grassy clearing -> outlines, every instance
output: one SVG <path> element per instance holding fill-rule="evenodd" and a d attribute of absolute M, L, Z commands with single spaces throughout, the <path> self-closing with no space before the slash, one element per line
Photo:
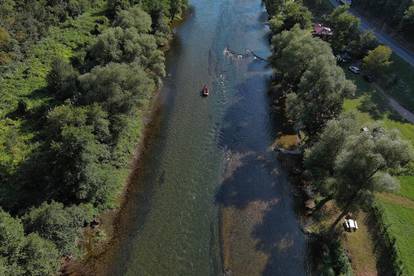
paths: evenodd
<path fill-rule="evenodd" d="M 414 229 L 413 225 L 414 219 L 414 209 L 402 206 L 396 203 L 392 203 L 379 199 L 380 203 L 383 207 L 385 212 L 385 223 L 389 225 L 389 230 L 396 239 L 397 247 L 405 267 L 408 274 L 406 275 L 414 275 L 414 247 L 412 246 L 414 243 Z"/>
<path fill-rule="evenodd" d="M 357 217 L 359 229 L 355 232 L 350 233 L 346 233 L 343 237 L 344 248 L 348 251 L 352 260 L 352 267 L 356 274 L 357 275 L 377 275 L 375 251 L 374 248 L 374 244 L 370 236 L 367 225 L 366 220 L 367 215 L 363 212 L 360 212 Z"/>
<path fill-rule="evenodd" d="M 401 187 L 399 193 L 400 196 L 406 197 L 412 200 L 414 200 L 414 176 L 400 176 L 399 179 Z"/>
<path fill-rule="evenodd" d="M 396 238 L 399 252 L 405 267 L 406 267 L 409 275 L 414 275 L 414 260 L 412 257 L 414 254 L 414 248 L 411 246 L 414 241 L 414 176 L 407 175 L 399 177 L 401 188 L 398 194 L 388 194 L 386 193 L 377 195 L 377 200 L 383 208 L 385 213 L 386 224 L 391 226 L 389 229 L 392 236 Z M 408 140 L 414 145 L 414 125 L 403 121 L 395 114 L 379 95 L 381 94 L 375 87 L 365 82 L 360 76 L 348 75 L 349 78 L 353 80 L 357 86 L 358 90 L 355 98 L 346 100 L 344 104 L 344 110 L 355 112 L 359 121 L 364 124 L 377 122 L 389 129 L 398 129 L 403 137 Z M 360 243 L 359 247 L 364 247 L 365 243 L 370 241 L 365 241 Z M 357 248 L 352 250 L 357 252 Z"/>

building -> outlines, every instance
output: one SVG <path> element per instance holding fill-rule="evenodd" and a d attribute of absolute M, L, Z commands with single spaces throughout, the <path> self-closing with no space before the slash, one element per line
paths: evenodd
<path fill-rule="evenodd" d="M 333 34 L 333 33 L 332 29 L 319 23 L 317 24 L 315 24 L 313 30 L 312 34 L 315 36 L 322 38 L 326 38 L 332 36 Z"/>

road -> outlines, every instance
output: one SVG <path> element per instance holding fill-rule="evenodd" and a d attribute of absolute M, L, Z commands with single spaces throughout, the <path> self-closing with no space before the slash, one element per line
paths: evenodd
<path fill-rule="evenodd" d="M 414 66 L 414 54 L 400 45 L 397 41 L 387 34 L 381 31 L 368 21 L 357 13 L 351 9 L 350 12 L 359 18 L 361 22 L 360 29 L 363 30 L 369 30 L 373 32 L 376 36 L 379 42 L 388 46 L 392 49 L 394 53 L 395 53 L 412 66 Z M 329 0 L 332 5 L 336 7 L 340 5 L 337 0 Z"/>

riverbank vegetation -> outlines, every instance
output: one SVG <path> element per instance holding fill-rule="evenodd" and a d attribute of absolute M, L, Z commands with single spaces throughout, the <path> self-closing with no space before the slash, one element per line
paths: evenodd
<path fill-rule="evenodd" d="M 275 73 L 272 95 L 296 130 L 303 136 L 301 147 L 304 151 L 303 174 L 302 178 L 304 183 L 311 183 L 317 194 L 315 207 L 313 211 L 315 220 L 320 216 L 320 212 L 325 204 L 334 202 L 339 211 L 317 227 L 317 240 L 325 244 L 319 255 L 324 257 L 318 260 L 320 265 L 316 269 L 324 275 L 351 275 L 350 264 L 343 252 L 342 246 L 337 244 L 337 225 L 347 214 L 356 213 L 362 209 L 367 211 L 377 209 L 376 193 L 385 191 L 392 192 L 398 190 L 400 176 L 406 174 L 410 169 L 414 155 L 411 143 L 404 140 L 410 137 L 395 130 L 395 124 L 383 124 L 373 121 L 361 121 L 359 113 L 343 111 L 343 105 L 347 106 L 350 99 L 360 96 L 360 86 L 353 83 L 338 64 L 333 53 L 349 52 L 353 57 L 364 58 L 364 69 L 375 77 L 383 76 L 390 66 L 390 50 L 378 44 L 371 33 L 360 33 L 359 28 L 359 20 L 347 12 L 347 7 L 340 7 L 324 17 L 327 23 L 334 30 L 332 37 L 325 37 L 326 42 L 311 34 L 312 16 L 306 7 L 297 8 L 287 16 L 283 5 L 295 5 L 302 6 L 301 2 L 269 0 L 264 0 L 270 15 L 269 23 L 272 31 L 273 54 L 271 60 Z M 402 264 L 402 260 L 407 261 L 404 243 L 399 247 L 392 236 L 383 226 L 391 220 L 385 211 L 385 216 L 374 216 L 379 220 L 376 229 L 386 231 L 381 237 L 390 257 L 393 273 L 408 273 L 406 269 L 410 264 Z M 400 229 L 391 232 L 399 233 Z"/>
<path fill-rule="evenodd" d="M 95 217 L 102 211 L 116 207 L 128 174 L 128 166 L 135 148 L 143 133 L 143 118 L 150 107 L 150 103 L 155 91 L 161 86 L 161 78 L 165 75 L 163 51 L 172 37 L 169 23 L 180 15 L 186 5 L 186 1 L 176 0 L 144 1 L 140 4 L 130 1 L 75 1 L 70 0 L 55 2 L 39 1 L 28 4 L 23 1 L 3 1 L 0 5 L 0 87 L 1 95 L 0 168 L 1 190 L 0 203 L 1 210 L 0 219 L 0 270 L 3 275 L 55 275 L 60 265 L 61 256 L 81 257 L 84 253 L 78 245 L 83 228 L 96 223 Z"/>

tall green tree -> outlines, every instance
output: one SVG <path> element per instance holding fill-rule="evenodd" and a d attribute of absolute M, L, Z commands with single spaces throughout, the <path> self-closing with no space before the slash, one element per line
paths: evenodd
<path fill-rule="evenodd" d="M 390 60 L 392 52 L 390 48 L 386 46 L 381 45 L 371 51 L 370 50 L 368 54 L 363 60 L 363 69 L 367 71 L 373 75 L 373 76 L 378 77 L 385 73 L 387 69 L 388 69 L 392 62 Z"/>
<path fill-rule="evenodd" d="M 331 28 L 333 29 L 332 46 L 335 51 L 339 51 L 347 49 L 348 45 L 354 41 L 359 39 L 359 30 L 360 20 L 348 12 L 349 6 L 340 6 L 333 11 L 328 17 L 328 22 Z"/>
<path fill-rule="evenodd" d="M 110 116 L 119 113 L 129 113 L 133 107 L 139 105 L 142 100 L 148 98 L 155 89 L 154 82 L 148 76 L 141 66 L 134 64 L 123 64 L 111 63 L 103 67 L 98 66 L 89 73 L 82 75 L 79 79 L 81 88 L 83 93 L 82 97 L 85 104 L 97 103 L 101 103 L 104 108 L 104 110 L 108 112 Z"/>
<path fill-rule="evenodd" d="M 301 79 L 303 74 L 307 69 L 314 58 L 325 55 L 333 55 L 329 44 L 317 38 L 314 38 L 308 30 L 302 30 L 299 26 L 295 26 L 289 31 L 284 31 L 273 37 L 272 42 L 273 54 L 271 58 L 271 62 L 274 69 L 275 73 L 282 82 L 285 87 L 285 90 L 295 90 Z"/>
<path fill-rule="evenodd" d="M 44 202 L 43 204 L 36 208 L 32 208 L 23 218 L 24 227 L 27 232 L 34 232 L 39 234 L 43 238 L 53 242 L 59 250 L 60 255 L 76 254 L 76 240 L 80 234 L 81 228 L 85 222 L 89 222 L 92 220 L 94 212 L 92 211 L 92 207 L 87 205 L 66 207 L 61 203 L 52 201 L 51 203 Z M 39 242 L 35 236 L 33 243 Z"/>
<path fill-rule="evenodd" d="M 346 95 L 352 95 L 355 91 L 355 86 L 351 81 L 347 80 L 342 69 L 336 65 L 336 59 L 331 55 L 322 55 L 313 59 L 306 70 L 303 74 L 300 81 L 296 92 L 289 93 L 286 101 L 288 117 L 295 121 L 298 128 L 304 130 L 312 138 L 323 129 L 328 121 L 336 117 L 341 113 L 343 106 L 343 102 Z"/>
<path fill-rule="evenodd" d="M 77 78 L 79 74 L 71 65 L 61 59 L 57 59 L 52 62 L 51 69 L 48 74 L 46 78 L 48 84 L 48 88 L 55 96 L 59 100 L 65 100 L 71 97 L 76 94 L 77 88 Z"/>
<path fill-rule="evenodd" d="M 26 238 L 22 246 L 20 259 L 19 264 L 25 272 L 21 275 L 34 276 L 52 276 L 56 275 L 59 267 L 59 253 L 54 244 L 50 241 L 46 240 L 42 238 L 37 234 L 31 233 Z"/>
<path fill-rule="evenodd" d="M 337 121 L 331 121 L 321 135 L 320 140 L 311 147 L 305 154 L 305 167 L 312 173 L 322 192 L 329 200 L 333 198 L 342 210 L 341 213 L 332 225 L 331 230 L 334 230 L 338 222 L 349 212 L 370 201 L 375 191 L 392 190 L 398 188 L 398 181 L 390 175 L 391 171 L 406 165 L 413 159 L 414 155 L 411 145 L 402 139 L 397 131 L 387 131 L 380 127 L 375 125 L 368 126 L 365 130 L 357 131 L 358 123 L 351 117 L 344 117 Z"/>
<path fill-rule="evenodd" d="M 282 10 L 275 15 L 269 20 L 269 24 L 273 34 L 276 34 L 284 30 L 289 30 L 297 24 L 303 29 L 310 28 L 312 23 L 312 14 L 304 5 L 299 2 L 293 1 L 287 1 Z"/>

